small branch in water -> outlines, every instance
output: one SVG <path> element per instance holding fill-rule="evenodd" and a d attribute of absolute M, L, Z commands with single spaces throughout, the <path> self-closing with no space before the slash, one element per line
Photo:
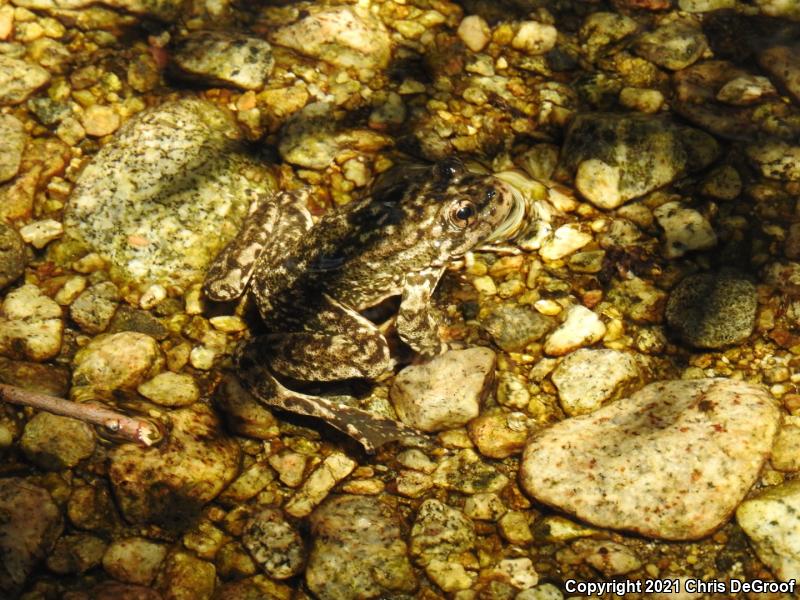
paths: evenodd
<path fill-rule="evenodd" d="M 16 405 L 27 406 L 55 414 L 76 419 L 102 427 L 110 434 L 148 446 L 152 446 L 163 438 L 161 430 L 153 423 L 148 420 L 129 416 L 93 402 L 75 402 L 52 396 L 29 391 L 15 386 L 0 384 L 0 400 Z"/>

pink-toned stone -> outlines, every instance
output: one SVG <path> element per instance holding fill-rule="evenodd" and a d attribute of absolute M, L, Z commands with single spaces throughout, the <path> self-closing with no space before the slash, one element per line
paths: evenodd
<path fill-rule="evenodd" d="M 755 480 L 772 446 L 780 417 L 778 406 L 762 387 L 739 381 L 720 379 L 655 382 L 626 399 L 617 401 L 590 414 L 565 420 L 533 437 L 526 448 L 520 472 L 521 483 L 526 492 L 541 502 L 554 506 L 597 526 L 634 531 L 649 537 L 679 540 L 700 538 L 717 528 L 731 515 Z"/>

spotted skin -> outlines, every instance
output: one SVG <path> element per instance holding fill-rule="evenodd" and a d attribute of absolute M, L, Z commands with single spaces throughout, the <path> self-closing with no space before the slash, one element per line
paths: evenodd
<path fill-rule="evenodd" d="M 415 432 L 397 422 L 315 396 L 297 393 L 282 384 L 276 377 L 304 381 L 335 381 L 356 378 L 374 379 L 395 367 L 387 342 L 380 330 L 360 313 L 395 295 L 401 298 L 396 324 L 399 337 L 417 352 L 428 357 L 447 349 L 438 336 L 437 321 L 431 309 L 431 298 L 448 263 L 483 242 L 509 215 L 513 202 L 509 188 L 494 177 L 469 173 L 459 161 L 450 159 L 430 167 L 412 166 L 394 169 L 377 182 L 367 197 L 327 214 L 312 227 L 303 192 L 280 193 L 273 203 L 266 202 L 256 209 L 238 237 L 215 259 L 203 286 L 212 299 L 229 300 L 250 292 L 270 334 L 251 339 L 237 352 L 236 365 L 242 381 L 263 403 L 322 419 L 359 441 L 369 452 L 389 441 L 419 438 Z"/>

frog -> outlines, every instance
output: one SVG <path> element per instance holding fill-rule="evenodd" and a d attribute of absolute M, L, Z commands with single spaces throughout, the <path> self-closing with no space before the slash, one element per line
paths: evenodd
<path fill-rule="evenodd" d="M 308 210 L 309 189 L 282 191 L 255 206 L 239 233 L 213 261 L 202 284 L 207 298 L 224 303 L 248 294 L 257 308 L 266 331 L 241 343 L 234 354 L 234 366 L 244 387 L 262 403 L 294 413 L 319 418 L 358 441 L 369 454 L 390 441 L 419 442 L 423 434 L 399 422 L 326 397 L 297 391 L 291 383 L 379 380 L 398 367 L 386 335 L 386 325 L 371 321 L 367 311 L 399 296 L 399 305 L 391 319 L 396 336 L 422 360 L 448 350 L 449 346 L 439 335 L 440 320 L 432 304 L 433 294 L 448 265 L 475 248 L 514 217 L 515 196 L 509 185 L 492 175 L 467 168 L 462 160 L 450 157 L 431 165 L 416 164 L 396 167 L 377 179 L 365 197 L 325 213 L 315 224 Z"/>

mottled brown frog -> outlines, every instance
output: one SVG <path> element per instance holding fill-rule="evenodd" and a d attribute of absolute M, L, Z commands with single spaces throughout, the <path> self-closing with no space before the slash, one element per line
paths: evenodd
<path fill-rule="evenodd" d="M 250 216 L 239 236 L 218 256 L 209 271 L 203 288 L 213 300 L 231 301 L 249 290 L 270 333 L 247 340 L 237 351 L 236 364 L 242 382 L 260 401 L 289 411 L 320 418 L 359 441 L 369 451 L 389 441 L 414 437 L 416 432 L 395 421 L 328 399 L 291 390 L 286 381 L 327 382 L 359 378 L 374 379 L 391 371 L 395 365 L 385 336 L 362 312 L 393 296 L 401 296 L 394 323 L 399 337 L 415 351 L 426 357 L 447 349 L 438 336 L 438 324 L 430 308 L 430 299 L 448 263 L 486 240 L 511 217 L 515 199 L 508 185 L 492 176 L 470 172 L 458 159 L 448 159 L 430 167 L 410 166 L 395 169 L 377 182 L 368 196 L 324 215 L 315 225 L 305 207 L 307 198 L 305 192 L 285 192 L 261 204 Z"/>

